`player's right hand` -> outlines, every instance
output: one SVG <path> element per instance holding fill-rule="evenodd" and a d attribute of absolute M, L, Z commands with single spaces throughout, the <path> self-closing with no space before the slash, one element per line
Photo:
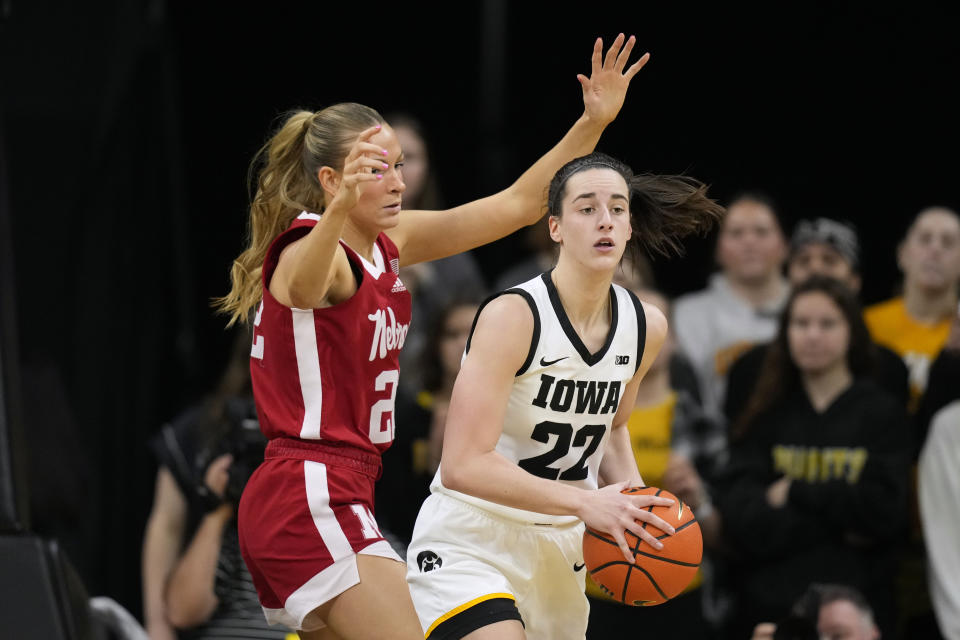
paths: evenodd
<path fill-rule="evenodd" d="M 363 184 L 376 181 L 382 179 L 382 172 L 389 167 L 384 161 L 387 151 L 380 146 L 372 143 L 370 139 L 380 131 L 383 125 L 376 125 L 361 132 L 346 156 L 340 178 L 338 190 L 330 206 L 348 210 L 353 208 L 361 196 Z"/>
<path fill-rule="evenodd" d="M 605 486 L 595 491 L 586 501 L 579 516 L 587 526 L 595 530 L 605 532 L 614 538 L 628 562 L 633 563 L 635 559 L 626 539 L 625 531 L 629 531 L 643 540 L 656 549 L 662 549 L 663 545 L 654 535 L 642 526 L 646 523 L 672 535 L 676 530 L 661 518 L 645 508 L 651 506 L 670 506 L 674 504 L 674 500 L 664 497 L 640 494 L 628 495 L 621 492 L 629 487 L 628 481 Z"/>

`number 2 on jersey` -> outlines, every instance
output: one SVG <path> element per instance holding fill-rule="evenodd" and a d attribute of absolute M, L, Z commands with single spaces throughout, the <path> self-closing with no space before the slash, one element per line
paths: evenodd
<path fill-rule="evenodd" d="M 607 427 L 601 424 L 589 424 L 579 428 L 574 436 L 572 424 L 547 421 L 536 424 L 530 437 L 537 442 L 548 443 L 551 435 L 556 435 L 557 439 L 552 449 L 540 455 L 520 460 L 517 465 L 534 475 L 553 480 L 584 480 L 588 477 L 587 459 L 598 449 Z M 572 447 L 586 447 L 576 464 L 562 471 L 549 465 L 567 455 L 572 442 Z"/>
<path fill-rule="evenodd" d="M 371 442 L 376 444 L 393 442 L 395 429 L 394 407 L 399 377 L 399 371 L 395 369 L 382 371 L 375 380 L 375 391 L 386 391 L 388 384 L 390 388 L 390 397 L 379 400 L 372 405 L 369 426 L 369 437 Z M 382 425 L 385 420 L 387 425 Z"/>

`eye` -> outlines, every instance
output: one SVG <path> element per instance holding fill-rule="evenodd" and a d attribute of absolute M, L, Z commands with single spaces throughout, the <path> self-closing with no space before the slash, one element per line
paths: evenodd
<path fill-rule="evenodd" d="M 624 207 L 616 206 L 611 209 L 614 214 L 622 214 L 626 212 L 626 210 Z"/>
<path fill-rule="evenodd" d="M 588 215 L 593 213 L 594 212 L 594 208 L 590 206 L 588 206 L 582 208 L 578 210 L 580 213 L 586 214 Z"/>
<path fill-rule="evenodd" d="M 405 163 L 403 162 L 398 162 L 394 165 L 396 170 L 399 170 L 403 167 Z"/>

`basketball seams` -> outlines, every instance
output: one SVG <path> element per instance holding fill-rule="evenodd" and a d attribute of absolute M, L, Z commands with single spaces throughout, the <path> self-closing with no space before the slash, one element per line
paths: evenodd
<path fill-rule="evenodd" d="M 614 600 L 629 606 L 652 606 L 669 600 L 683 591 L 681 585 L 690 582 L 684 577 L 689 570 L 695 573 L 702 560 L 702 550 L 699 543 L 701 533 L 699 523 L 693 511 L 669 491 L 655 487 L 637 487 L 624 490 L 625 494 L 640 494 L 670 497 L 679 504 L 679 511 L 676 505 L 669 507 L 669 516 L 664 512 L 663 517 L 674 526 L 675 532 L 672 536 L 645 522 L 637 521 L 645 531 L 659 533 L 655 539 L 662 540 L 673 538 L 677 543 L 658 552 L 643 550 L 644 540 L 629 531 L 624 532 L 633 557 L 633 563 L 622 559 L 610 559 L 622 557 L 618 544 L 608 534 L 586 528 L 583 545 L 593 547 L 587 556 L 603 563 L 588 570 L 588 574 L 610 594 Z M 649 505 L 643 508 L 649 513 L 655 512 L 654 505 Z M 646 581 L 632 574 L 635 569 L 642 573 Z M 694 562 L 692 556 L 699 551 L 699 559 Z M 685 559 L 678 559 L 672 556 L 689 556 Z M 604 541 L 605 545 L 596 545 L 598 540 Z M 661 586 L 657 579 L 665 581 Z"/>

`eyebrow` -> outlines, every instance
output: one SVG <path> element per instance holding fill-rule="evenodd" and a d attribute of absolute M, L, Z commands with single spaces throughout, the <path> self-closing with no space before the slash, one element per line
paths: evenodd
<path fill-rule="evenodd" d="M 575 197 L 572 202 L 575 202 L 580 199 L 587 198 L 592 198 L 596 197 L 596 192 L 590 192 L 581 194 Z M 626 196 L 619 194 L 613 194 L 610 199 L 618 199 L 627 200 Z"/>

